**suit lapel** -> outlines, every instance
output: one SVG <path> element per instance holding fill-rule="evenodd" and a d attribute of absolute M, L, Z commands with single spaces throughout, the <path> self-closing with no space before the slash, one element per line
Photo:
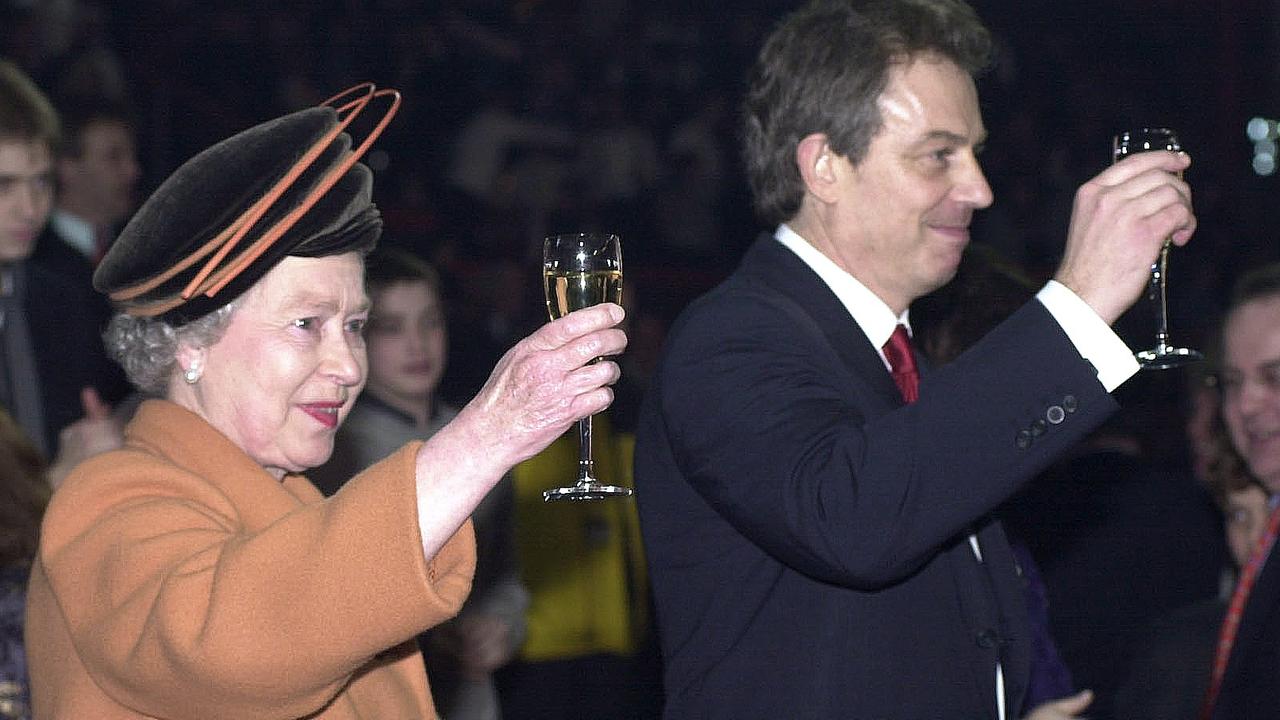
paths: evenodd
<path fill-rule="evenodd" d="M 755 281 L 788 298 L 812 318 L 845 364 L 855 374 L 874 387 L 876 393 L 892 406 L 902 405 L 900 393 L 879 354 L 829 286 L 801 259 L 771 236 L 764 235 L 752 246 L 744 258 L 741 269 Z"/>
<path fill-rule="evenodd" d="M 749 279 L 790 300 L 811 319 L 858 381 L 871 387 L 875 395 L 884 400 L 886 410 L 903 405 L 902 397 L 881 356 L 831 289 L 805 262 L 771 236 L 761 237 L 745 255 L 740 269 Z M 1001 658 L 1011 715 L 1024 697 L 1029 675 L 1029 646 L 1027 637 L 1019 637 L 1027 627 L 1026 610 L 1020 587 L 1009 579 L 995 576 L 992 569 L 1013 567 L 1014 560 L 999 524 L 990 520 L 983 525 L 979 538 L 986 562 L 978 563 L 964 534 L 941 551 L 954 574 L 958 601 L 966 622 L 976 635 L 985 630 L 995 630 L 1008 644 L 1002 649 Z M 991 710 L 994 714 L 995 667 L 974 667 L 974 681 L 984 695 L 992 699 Z M 932 369 L 918 350 L 913 350 L 923 381 Z"/>

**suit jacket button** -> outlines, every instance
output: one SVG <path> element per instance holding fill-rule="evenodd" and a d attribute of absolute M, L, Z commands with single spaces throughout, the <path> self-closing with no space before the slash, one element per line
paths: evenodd
<path fill-rule="evenodd" d="M 999 635 L 994 629 L 985 629 L 976 634 L 976 641 L 979 647 L 990 649 L 997 647 L 999 643 Z"/>
<path fill-rule="evenodd" d="M 1046 412 L 1046 418 L 1050 424 L 1059 424 L 1063 422 L 1065 418 L 1065 411 L 1060 405 L 1053 405 L 1048 408 Z"/>
<path fill-rule="evenodd" d="M 1047 430 L 1047 425 L 1044 419 L 1036 419 L 1031 423 L 1030 430 L 1033 437 L 1041 437 Z"/>
<path fill-rule="evenodd" d="M 1014 443 L 1021 449 L 1028 449 L 1032 443 L 1032 435 L 1029 430 L 1023 429 L 1018 432 Z"/>
<path fill-rule="evenodd" d="M 1061 404 L 1064 410 L 1068 413 L 1074 413 L 1078 407 L 1078 399 L 1073 395 L 1066 395 L 1063 399 Z"/>

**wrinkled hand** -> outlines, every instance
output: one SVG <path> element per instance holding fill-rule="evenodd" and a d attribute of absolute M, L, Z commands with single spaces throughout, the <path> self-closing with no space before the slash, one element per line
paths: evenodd
<path fill-rule="evenodd" d="M 626 336 L 617 326 L 625 316 L 621 307 L 612 303 L 583 309 L 547 324 L 515 345 L 500 361 L 479 394 L 449 423 L 425 442 L 418 452 L 415 475 L 419 527 L 425 557 L 433 558 L 489 491 L 513 466 L 543 450 L 579 419 L 603 410 L 613 401 L 611 386 L 621 375 L 617 364 L 606 359 L 592 364 L 592 359 L 619 354 L 626 347 Z"/>
<path fill-rule="evenodd" d="M 1196 221 L 1192 209 L 1190 187 L 1177 175 L 1190 165 L 1190 158 L 1184 153 L 1158 151 L 1135 154 L 1113 165 L 1079 188 L 1076 194 L 1064 257 L 1055 278 L 1074 291 L 1106 321 L 1112 323 L 1141 296 L 1149 282 L 1150 269 L 1166 239 L 1180 246 L 1185 244 L 1194 232 Z"/>
<path fill-rule="evenodd" d="M 1069 720 L 1082 717 L 1081 715 L 1093 700 L 1093 693 L 1089 690 L 1083 690 L 1073 695 L 1053 701 L 1046 702 L 1038 706 L 1029 714 L 1025 716 L 1023 720 Z"/>
<path fill-rule="evenodd" d="M 82 461 L 99 453 L 119 448 L 123 443 L 123 429 L 120 421 L 113 416 L 110 408 L 92 387 L 84 387 L 81 392 L 81 400 L 85 416 L 65 427 L 60 433 L 58 454 L 49 468 L 49 481 L 56 488 L 71 470 Z"/>
<path fill-rule="evenodd" d="M 476 449 L 491 452 L 508 468 L 538 453 L 562 434 L 577 420 L 605 409 L 613 400 L 610 386 L 621 376 L 617 364 L 607 359 L 592 363 L 592 359 L 620 354 L 627 343 L 626 335 L 617 327 L 624 317 L 622 307 L 612 304 L 602 304 L 574 312 L 544 326 L 518 343 L 504 355 L 475 399 L 464 408 L 455 422 L 463 421 L 473 429 Z"/>

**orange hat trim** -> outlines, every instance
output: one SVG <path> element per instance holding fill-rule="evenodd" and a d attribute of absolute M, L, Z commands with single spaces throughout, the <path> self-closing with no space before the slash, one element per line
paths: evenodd
<path fill-rule="evenodd" d="M 291 229 L 304 214 L 311 209 L 368 150 L 385 129 L 402 104 L 399 92 L 393 89 L 377 90 L 373 83 L 366 82 L 352 87 L 324 101 L 320 106 L 330 106 L 359 92 L 364 94 L 336 107 L 340 122 L 319 138 L 263 196 L 208 242 L 164 272 L 147 281 L 110 293 L 108 297 L 117 302 L 133 299 L 168 281 L 212 252 L 217 251 L 177 297 L 128 308 L 130 315 L 155 316 L 179 306 L 198 293 L 213 297 Z M 218 267 L 255 224 L 374 99 L 383 96 L 392 97 L 391 105 L 365 139 L 340 162 L 329 171 L 296 208 L 267 230 L 262 236 L 227 265 Z"/>

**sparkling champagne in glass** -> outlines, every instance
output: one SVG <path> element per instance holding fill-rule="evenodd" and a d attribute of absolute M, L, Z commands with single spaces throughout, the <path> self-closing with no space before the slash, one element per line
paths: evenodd
<path fill-rule="evenodd" d="M 543 271 L 546 304 L 550 318 L 554 320 L 576 310 L 605 302 L 622 303 L 622 271 L 620 241 L 615 234 L 577 233 L 551 236 L 545 240 Z M 544 501 L 569 500 L 596 500 L 614 496 L 627 496 L 633 494 L 630 488 L 599 483 L 596 477 L 592 456 L 592 418 L 588 416 L 577 423 L 579 439 L 579 463 L 576 483 L 571 486 L 554 488 L 544 492 Z"/>
<path fill-rule="evenodd" d="M 1151 275 L 1148 287 L 1148 298 L 1155 304 L 1156 322 L 1156 345 L 1150 349 L 1137 352 L 1135 356 L 1143 369 L 1165 369 L 1177 367 L 1203 359 L 1202 353 L 1192 349 L 1172 346 L 1169 341 L 1167 314 L 1167 263 L 1170 243 L 1167 239 L 1151 269 Z M 1117 162 L 1130 155 L 1143 152 L 1164 150 L 1181 151 L 1180 143 L 1174 131 L 1167 128 L 1144 128 L 1134 131 L 1125 131 L 1113 137 L 1113 162 Z"/>

